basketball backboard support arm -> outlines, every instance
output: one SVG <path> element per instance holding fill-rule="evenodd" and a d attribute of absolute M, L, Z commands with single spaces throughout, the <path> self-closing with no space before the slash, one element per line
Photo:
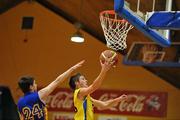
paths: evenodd
<path fill-rule="evenodd" d="M 180 11 L 160 11 L 158 12 L 154 12 L 151 17 L 150 17 L 146 23 L 150 28 L 157 29 L 167 29 L 176 30 L 180 30 Z"/>
<path fill-rule="evenodd" d="M 155 30 L 152 29 L 148 27 L 144 21 L 139 17 L 134 14 L 133 11 L 132 11 L 124 6 L 124 0 L 114 0 L 114 9 L 119 15 L 125 19 L 131 24 L 137 28 L 139 30 L 144 33 L 147 37 L 151 38 L 151 39 L 159 44 L 164 47 L 169 47 L 171 44 L 170 40 L 164 37 L 159 33 Z"/>
<path fill-rule="evenodd" d="M 171 32 L 169 30 L 180 30 L 180 11 L 172 11 L 172 0 L 166 0 L 166 11 L 152 11 L 154 12 L 150 13 L 151 17 L 150 15 L 146 23 L 146 25 L 153 29 L 159 29 L 163 30 L 161 29 L 167 30 L 170 32 L 166 32 L 169 33 Z M 166 35 L 168 36 L 170 35 Z M 169 37 L 165 37 L 167 38 Z"/>

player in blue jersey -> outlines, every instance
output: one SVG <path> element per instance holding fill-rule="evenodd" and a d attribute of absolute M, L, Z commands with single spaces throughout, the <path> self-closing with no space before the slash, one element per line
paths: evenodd
<path fill-rule="evenodd" d="M 81 66 L 85 62 L 83 61 L 80 62 L 73 66 L 65 72 L 57 77 L 56 79 L 47 86 L 44 88 L 38 91 L 37 92 L 37 87 L 36 82 L 33 77 L 29 76 L 21 77 L 21 78 L 18 83 L 19 87 L 20 87 L 24 94 L 24 96 L 19 99 L 18 104 L 18 108 L 20 115 L 21 119 L 24 120 L 47 120 L 47 111 L 45 105 L 45 101 L 49 94 L 53 92 L 53 91 L 59 84 L 63 83 L 72 72 Z"/>

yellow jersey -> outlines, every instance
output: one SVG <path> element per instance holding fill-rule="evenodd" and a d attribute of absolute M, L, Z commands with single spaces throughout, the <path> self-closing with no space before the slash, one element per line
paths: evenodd
<path fill-rule="evenodd" d="M 73 101 L 74 99 L 74 104 L 76 111 L 74 118 L 76 120 L 94 120 L 93 104 L 92 103 L 90 95 L 87 95 L 84 99 L 84 100 L 77 99 L 79 98 L 77 96 L 80 89 L 76 89 L 74 92 L 74 97 Z"/>

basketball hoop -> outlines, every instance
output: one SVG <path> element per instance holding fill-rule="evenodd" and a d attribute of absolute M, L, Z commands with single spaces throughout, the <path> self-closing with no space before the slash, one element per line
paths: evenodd
<path fill-rule="evenodd" d="M 102 11 L 100 14 L 100 20 L 101 24 L 104 34 L 107 44 L 107 48 L 108 47 L 116 51 L 119 50 L 125 50 L 123 49 L 127 48 L 126 39 L 128 31 L 132 29 L 133 27 L 132 25 L 128 23 L 129 22 L 123 19 L 117 18 L 119 16 L 113 11 L 115 10 L 105 10 L 107 11 Z"/>

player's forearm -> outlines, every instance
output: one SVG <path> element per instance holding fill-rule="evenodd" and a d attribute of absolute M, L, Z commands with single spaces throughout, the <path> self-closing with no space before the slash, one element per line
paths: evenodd
<path fill-rule="evenodd" d="M 82 64 L 86 61 L 83 60 L 73 66 L 65 72 L 57 77 L 57 78 L 46 87 L 42 89 L 38 92 L 41 100 L 42 99 L 43 99 L 47 97 L 60 83 L 64 82 L 73 71 L 82 66 Z"/>
<path fill-rule="evenodd" d="M 105 102 L 104 109 L 110 108 L 111 107 L 117 104 L 118 102 L 119 104 L 119 99 L 117 98 L 113 99 L 112 99 Z"/>
<path fill-rule="evenodd" d="M 84 60 L 82 61 L 70 68 L 65 72 L 57 77 L 55 81 L 54 81 L 49 85 L 52 90 L 54 88 L 55 89 L 58 85 L 62 83 L 69 77 L 71 73 L 81 66 L 84 62 Z"/>
<path fill-rule="evenodd" d="M 64 82 L 70 75 L 75 69 L 72 67 L 65 72 L 57 77 L 50 85 L 52 84 L 52 86 L 55 85 L 53 86 L 59 85 L 59 84 Z"/>
<path fill-rule="evenodd" d="M 92 100 L 95 107 L 97 107 L 102 110 L 110 108 L 117 104 L 119 102 L 118 98 L 113 99 L 106 101 L 104 101 L 96 100 L 92 98 L 91 100 Z"/>
<path fill-rule="evenodd" d="M 106 75 L 107 71 L 106 71 L 103 69 L 101 69 L 101 71 L 97 78 L 95 80 L 92 84 L 93 89 L 94 91 L 100 87 Z"/>
<path fill-rule="evenodd" d="M 53 92 L 56 87 L 57 89 L 57 86 L 64 82 L 68 77 L 75 69 L 76 68 L 72 67 L 71 68 L 67 70 L 67 71 L 60 75 L 52 82 L 46 87 L 42 89 L 39 91 L 39 95 L 42 100 L 47 98 L 48 95 L 52 93 L 50 92 Z"/>
<path fill-rule="evenodd" d="M 59 85 L 65 81 L 68 77 L 74 70 L 75 69 L 71 68 L 67 70 L 67 71 L 60 75 L 52 82 L 46 87 L 45 87 L 43 91 L 44 93 L 43 92 L 44 95 L 42 96 L 47 96 Z"/>
<path fill-rule="evenodd" d="M 104 110 L 112 107 L 116 105 L 119 101 L 118 99 L 114 99 L 106 101 L 102 101 L 94 102 L 96 101 L 93 102 L 95 106 L 99 108 L 100 110 Z"/>
<path fill-rule="evenodd" d="M 121 101 L 127 99 L 127 95 L 124 94 L 114 99 L 109 100 L 105 102 L 104 103 L 104 108 L 102 109 L 106 109 L 114 106 L 117 104 Z"/>

